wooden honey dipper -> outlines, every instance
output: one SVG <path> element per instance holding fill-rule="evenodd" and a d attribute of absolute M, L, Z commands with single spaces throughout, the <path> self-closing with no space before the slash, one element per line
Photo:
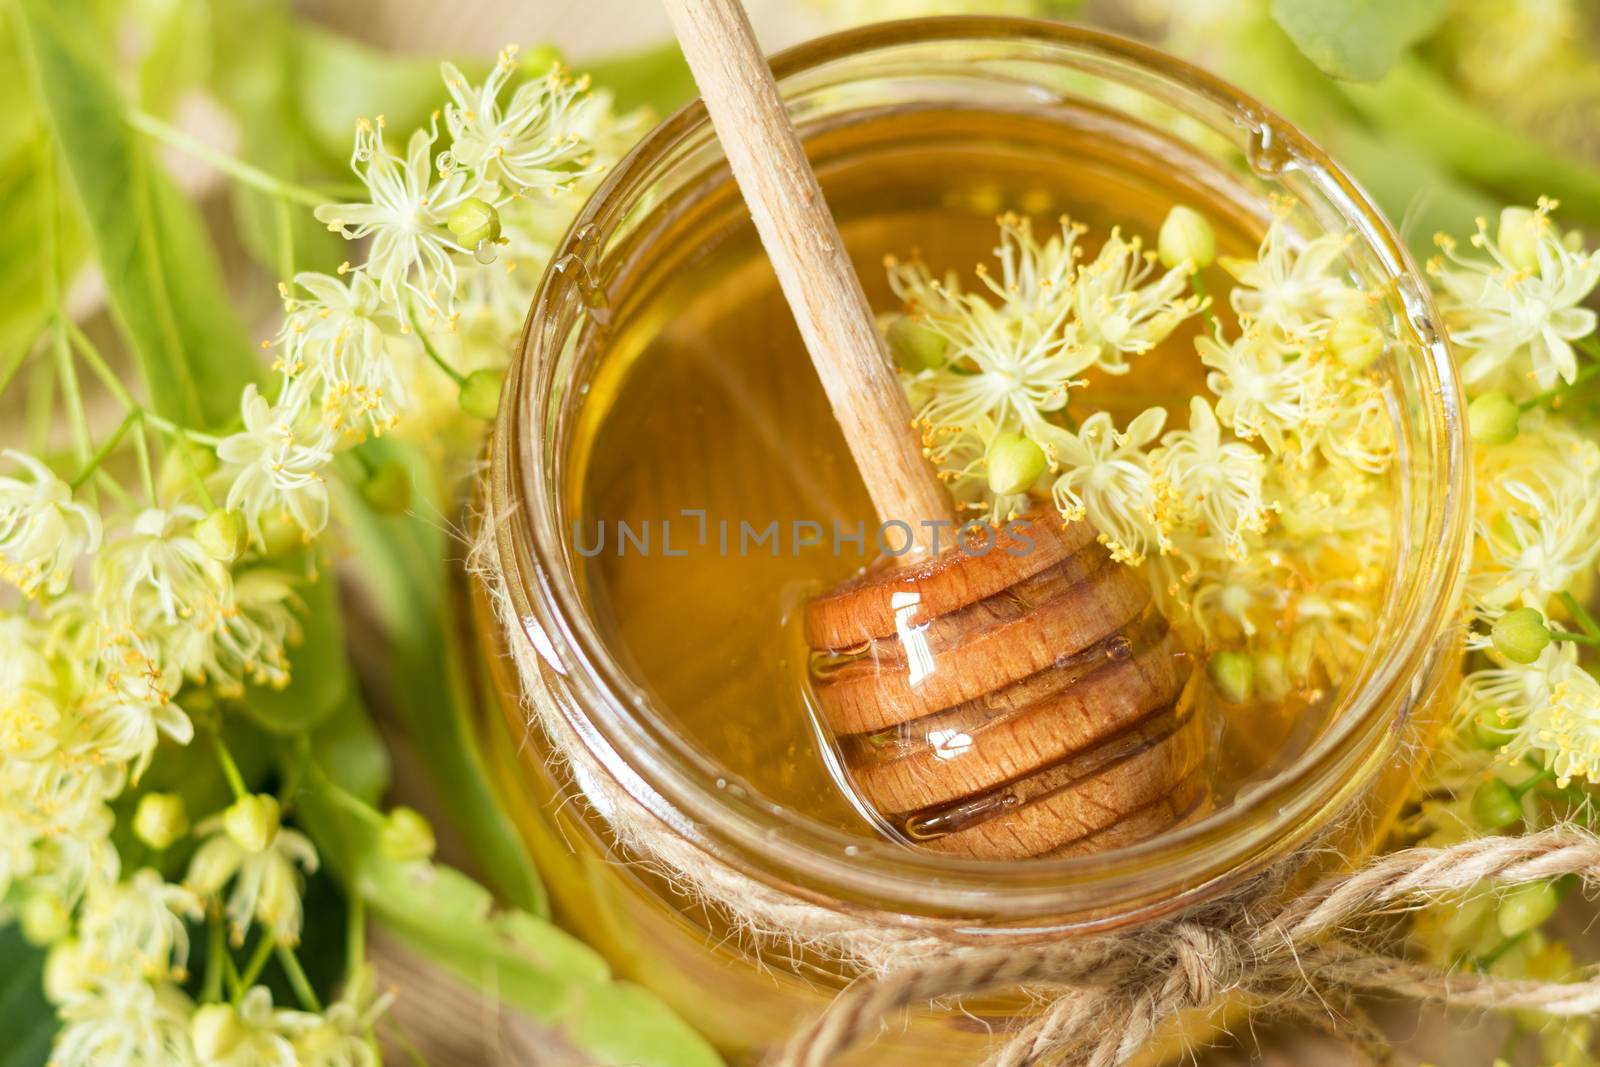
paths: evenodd
<path fill-rule="evenodd" d="M 1137 840 L 1165 829 L 1195 808 L 1205 794 L 1206 738 L 1193 701 L 1195 672 L 1152 603 L 1148 583 L 1131 568 L 1111 560 L 1089 524 L 1038 519 L 987 534 L 988 552 L 972 540 L 937 555 L 938 531 L 955 529 L 953 502 L 923 453 L 913 417 L 859 280 L 739 0 L 664 0 L 675 31 L 833 410 L 881 521 L 909 525 L 914 549 L 900 561 L 885 561 L 810 603 L 805 616 L 815 695 L 860 798 L 902 835 L 932 849 L 974 857 L 1011 858 L 1093 851 Z"/>

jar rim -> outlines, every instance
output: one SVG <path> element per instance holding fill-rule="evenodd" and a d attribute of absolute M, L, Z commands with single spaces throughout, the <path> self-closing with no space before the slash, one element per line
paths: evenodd
<path fill-rule="evenodd" d="M 517 616 L 542 656 L 592 707 L 563 702 L 563 713 L 593 757 L 635 798 L 667 826 L 748 876 L 804 898 L 876 912 L 885 921 L 934 922 L 979 934 L 1037 919 L 1056 929 L 1090 929 L 1153 917 L 1208 897 L 1258 872 L 1328 823 L 1351 800 L 1351 774 L 1375 774 L 1388 735 L 1416 701 L 1456 611 L 1469 528 L 1465 515 L 1469 489 L 1461 388 L 1427 288 L 1392 227 L 1362 190 L 1322 149 L 1276 113 L 1216 76 L 1144 44 L 1102 32 L 1052 22 L 995 16 L 949 16 L 870 25 L 806 42 L 771 59 L 780 83 L 830 62 L 864 58 L 886 47 L 1013 41 L 1052 48 L 1061 56 L 1136 71 L 1271 133 L 1281 149 L 1312 166 L 1305 174 L 1359 232 L 1387 278 L 1415 282 L 1402 294 L 1419 335 L 1413 349 L 1429 393 L 1429 455 L 1438 477 L 1423 489 L 1431 502 L 1410 548 L 1431 558 L 1426 572 L 1440 579 L 1402 592 L 1396 639 L 1369 662 L 1342 701 L 1335 723 L 1289 766 L 1206 819 L 1103 854 L 1018 861 L 965 860 L 863 840 L 726 788 L 708 757 L 661 725 L 644 692 L 622 669 L 584 612 L 583 600 L 561 544 L 560 491 L 529 456 L 546 421 L 542 405 L 554 383 L 538 366 L 538 330 L 568 259 L 614 206 L 646 187 L 652 164 L 684 139 L 706 132 L 710 122 L 698 98 L 676 111 L 635 146 L 586 203 L 556 251 L 535 299 L 494 433 L 490 506 L 511 531 L 500 543 L 500 562 Z M 1226 828 L 1270 811 L 1275 832 L 1230 842 Z M 1174 873 L 1166 886 L 1148 884 L 1151 869 Z"/>

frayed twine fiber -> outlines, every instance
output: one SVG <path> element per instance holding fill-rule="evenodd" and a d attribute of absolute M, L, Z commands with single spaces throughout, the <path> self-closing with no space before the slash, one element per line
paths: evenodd
<path fill-rule="evenodd" d="M 1544 982 L 1447 971 L 1398 956 L 1377 930 L 1389 916 L 1490 880 L 1508 885 L 1576 875 L 1591 889 L 1600 884 L 1600 837 L 1568 825 L 1518 837 L 1491 836 L 1444 848 L 1413 848 L 1378 857 L 1356 871 L 1329 876 L 1301 893 L 1285 888 L 1317 851 L 1304 848 L 1232 893 L 1165 920 L 1111 935 L 990 948 L 959 946 L 922 934 L 881 927 L 761 884 L 700 850 L 641 805 L 597 764 L 561 712 L 550 672 L 512 608 L 495 547 L 496 521 L 481 521 L 470 564 L 489 594 L 520 676 L 524 705 L 583 794 L 626 850 L 656 865 L 678 885 L 726 915 L 738 930 L 759 942 L 806 946 L 863 970 L 818 1019 L 797 1030 L 771 1061 L 771 1067 L 821 1067 L 874 1033 L 892 1014 L 928 1002 L 1020 989 L 1034 993 L 1039 1008 L 993 1054 L 988 1067 L 1026 1067 L 1044 1063 L 1107 1067 L 1125 1065 L 1178 1013 L 1207 1010 L 1232 997 L 1303 1019 L 1326 1019 L 1335 1008 L 1351 1018 L 1332 1032 L 1380 1062 L 1393 1052 L 1351 1000 L 1356 993 L 1382 993 L 1470 1008 L 1529 1009 L 1560 1017 L 1600 1013 L 1600 970 L 1588 967 L 1571 982 Z"/>

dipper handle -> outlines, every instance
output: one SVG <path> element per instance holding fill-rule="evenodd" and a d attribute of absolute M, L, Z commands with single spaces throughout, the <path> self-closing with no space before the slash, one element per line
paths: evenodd
<path fill-rule="evenodd" d="M 881 521 L 898 520 L 910 524 L 918 547 L 927 550 L 930 530 L 923 522 L 953 520 L 951 498 L 923 454 L 910 409 L 860 283 L 740 0 L 664 0 L 678 39 L 833 410 Z"/>

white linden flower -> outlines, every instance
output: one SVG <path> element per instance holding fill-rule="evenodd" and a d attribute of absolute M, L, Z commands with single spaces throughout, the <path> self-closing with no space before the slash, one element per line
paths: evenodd
<path fill-rule="evenodd" d="M 962 429 L 984 419 L 998 425 L 1017 425 L 1030 436 L 1040 436 L 1050 425 L 1042 416 L 1065 408 L 1070 388 L 1080 385 L 1079 376 L 1093 364 L 1096 350 L 1076 344 L 1061 328 L 1062 322 L 1010 316 L 976 295 L 964 298 L 960 316 L 928 317 L 925 325 L 950 339 L 951 365 L 925 373 L 929 398 L 917 412 L 919 420 L 937 430 Z"/>
<path fill-rule="evenodd" d="M 281 689 L 290 682 L 287 648 L 300 641 L 302 630 L 296 613 L 303 607 L 289 576 L 269 570 L 251 569 L 235 577 L 233 602 L 201 649 L 201 673 L 225 694 L 241 693 L 245 681 Z"/>
<path fill-rule="evenodd" d="M 1303 344 L 1324 334 L 1332 320 L 1357 308 L 1362 296 L 1343 279 L 1331 273 L 1344 252 L 1346 240 L 1332 233 L 1301 244 L 1281 219 L 1269 227 L 1255 260 L 1222 257 L 1217 261 L 1238 283 L 1230 295 L 1231 306 L 1243 321 L 1258 328 L 1276 332 L 1281 338 Z"/>
<path fill-rule="evenodd" d="M 66 588 L 76 561 L 99 548 L 102 534 L 100 517 L 94 510 L 73 501 L 71 488 L 36 459 L 18 451 L 6 450 L 0 455 L 24 469 L 27 478 L 0 476 L 0 576 L 16 584 L 25 595 L 58 595 Z"/>
<path fill-rule="evenodd" d="M 1315 442 L 1325 459 L 1334 467 L 1346 467 L 1371 475 L 1381 474 L 1389 468 L 1394 456 L 1394 427 L 1385 397 L 1379 389 L 1365 386 L 1365 382 L 1351 382 L 1342 388 L 1336 387 L 1326 392 L 1327 399 L 1339 401 L 1330 405 L 1331 415 L 1316 427 Z"/>
<path fill-rule="evenodd" d="M 404 387 L 387 349 L 387 337 L 401 331 L 400 321 L 371 278 L 360 271 L 351 275 L 348 283 L 326 274 L 300 273 L 293 282 L 307 297 L 286 297 L 287 318 L 277 340 L 281 352 L 277 366 L 287 379 L 306 378 L 321 385 L 317 400 L 325 425 L 354 439 L 384 432 L 393 426 L 406 400 Z"/>
<path fill-rule="evenodd" d="M 1289 576 L 1270 554 L 1255 553 L 1240 561 L 1229 561 L 1219 569 L 1214 569 L 1198 582 L 1188 602 L 1188 609 L 1207 648 L 1223 647 L 1240 639 L 1252 639 L 1274 618 L 1281 613 Z"/>
<path fill-rule="evenodd" d="M 299 1062 L 289 1035 L 320 1017 L 300 1012 L 274 1008 L 270 991 L 265 986 L 256 986 L 247 992 L 239 1004 L 232 1021 L 237 1028 L 224 1048 L 219 1048 L 216 1055 L 202 1058 L 202 1067 L 306 1067 Z"/>
<path fill-rule="evenodd" d="M 1477 551 L 1467 586 L 1474 603 L 1498 611 L 1520 604 L 1546 612 L 1551 599 L 1573 586 L 1594 564 L 1600 553 L 1600 447 L 1566 427 L 1562 421 L 1534 411 L 1524 415 L 1523 430 L 1512 443 L 1480 450 L 1475 462 Z"/>
<path fill-rule="evenodd" d="M 1437 239 L 1445 253 L 1428 264 L 1442 291 L 1442 303 L 1451 340 L 1468 354 L 1461 368 L 1465 384 L 1487 388 L 1501 385 L 1518 395 L 1549 390 L 1560 380 L 1570 384 L 1577 378 L 1578 366 L 1572 343 L 1596 331 L 1597 312 L 1581 306 L 1600 282 L 1600 252 L 1587 253 L 1565 241 L 1548 219 L 1555 202 L 1542 199 L 1536 211 L 1510 208 L 1503 213 L 1497 239 L 1489 236 L 1486 220 L 1479 219 L 1471 243 L 1489 256 L 1486 260 L 1457 256 L 1454 242 L 1442 235 Z"/>
<path fill-rule="evenodd" d="M 376 1023 L 396 999 L 392 993 L 375 995 L 376 976 L 370 965 L 362 965 L 348 983 L 342 996 L 320 1016 L 300 1014 L 285 1027 L 292 1037 L 299 1067 L 378 1067 L 379 1061 L 370 1038 Z"/>
<path fill-rule="evenodd" d="M 1117 433 L 1109 412 L 1097 412 L 1086 419 L 1077 434 L 1057 429 L 1049 439 L 1062 472 L 1053 485 L 1053 498 L 1066 521 L 1088 520 L 1098 531 L 1099 538 L 1110 550 L 1113 559 L 1135 565 L 1143 560 L 1152 546 L 1160 544 L 1160 535 L 1154 524 L 1154 491 L 1149 459 L 1144 450 L 1160 433 L 1166 417 L 1162 408 L 1150 408 L 1135 418 L 1125 432 Z"/>
<path fill-rule="evenodd" d="M 515 45 L 500 51 L 495 66 L 482 85 L 474 88 L 453 64 L 443 63 L 442 74 L 452 101 L 443 111 L 452 142 L 438 163 L 445 175 L 460 167 L 472 170 L 514 192 L 562 189 L 593 171 L 594 147 L 584 135 L 584 125 L 574 113 L 590 86 L 587 76 L 575 80 L 557 63 L 541 78 L 520 83 L 502 107 L 501 95 L 518 68 Z"/>
<path fill-rule="evenodd" d="M 328 520 L 329 494 L 323 471 L 333 461 L 334 433 L 315 413 L 307 379 L 290 379 L 276 405 L 269 403 L 252 384 L 245 387 L 242 402 L 243 430 L 224 439 L 215 450 L 232 480 L 226 507 L 242 512 L 255 540 L 261 542 L 261 520 L 271 512 L 293 521 L 309 540 L 324 528 Z"/>
<path fill-rule="evenodd" d="M 1191 272 L 1182 263 L 1145 284 L 1156 270 L 1157 253 L 1144 251 L 1138 237 L 1126 241 L 1115 228 L 1094 260 L 1080 268 L 1074 284 L 1074 307 L 1083 342 L 1096 348 L 1098 368 L 1114 375 L 1128 372 L 1127 356 L 1146 353 L 1167 338 L 1175 328 L 1198 311 L 1200 299 L 1186 295 Z"/>
<path fill-rule="evenodd" d="M 1291 596 L 1289 608 L 1293 627 L 1286 654 L 1286 666 L 1291 676 L 1298 681 L 1309 682 L 1319 666 L 1326 679 L 1348 678 L 1367 654 L 1372 622 L 1370 599 L 1346 581 L 1329 581 Z"/>
<path fill-rule="evenodd" d="M 101 676 L 98 684 L 84 700 L 75 751 L 87 751 L 102 759 L 130 763 L 130 776 L 136 784 L 149 764 L 163 733 L 178 745 L 187 745 L 193 738 L 193 726 L 186 713 L 171 700 L 180 685 L 178 664 L 163 665 L 144 639 L 129 631 L 112 637 L 100 654 Z M 177 633 L 201 633 L 197 627 L 177 627 Z"/>
<path fill-rule="evenodd" d="M 1041 243 L 1033 235 L 1031 219 L 1008 213 L 997 220 L 1000 230 L 1000 242 L 993 252 L 1000 265 L 1000 277 L 996 278 L 981 264 L 978 269 L 980 280 L 1001 300 L 1004 310 L 1017 317 L 1055 316 L 1064 300 L 1072 298 L 1072 283 L 1077 271 L 1081 248 L 1076 244 L 1086 229 L 1065 217 L 1059 220 L 1059 232 Z"/>
<path fill-rule="evenodd" d="M 990 522 L 998 522 L 1027 509 L 1029 500 L 1028 493 L 996 494 L 990 490 L 988 471 L 988 454 L 990 445 L 999 431 L 987 418 L 979 418 L 967 427 L 951 431 L 928 430 L 924 436 L 924 455 L 938 467 L 939 476 L 959 506 L 971 511 L 983 511 Z"/>
<path fill-rule="evenodd" d="M 1592 784 L 1600 783 L 1600 683 L 1577 662 L 1577 648 L 1572 642 L 1553 642 L 1541 659 L 1547 690 L 1522 718 L 1512 745 L 1517 750 L 1537 753 L 1556 777 L 1558 786 L 1564 789 L 1574 777 Z"/>
<path fill-rule="evenodd" d="M 1218 398 L 1216 412 L 1220 421 L 1246 440 L 1260 438 L 1274 455 L 1284 455 L 1306 438 L 1314 436 L 1337 411 L 1335 393 L 1331 386 L 1331 373 L 1323 361 L 1286 352 L 1281 342 L 1257 330 L 1228 345 L 1212 337 L 1197 338 L 1196 347 L 1203 364 L 1208 367 L 1207 386 Z"/>
<path fill-rule="evenodd" d="M 194 1005 L 182 991 L 169 983 L 125 982 L 97 983 L 91 994 L 71 999 L 59 1008 L 63 1027 L 51 1052 L 50 1067 L 198 1067 L 188 1030 Z"/>
<path fill-rule="evenodd" d="M 98 606 L 110 619 L 135 626 L 136 630 L 151 622 L 172 626 L 194 618 L 207 618 L 231 597 L 231 580 L 226 567 L 206 553 L 192 534 L 193 526 L 204 515 L 196 507 L 181 505 L 169 510 L 147 509 L 139 514 L 126 534 L 110 539 L 95 561 L 95 588 Z"/>
<path fill-rule="evenodd" d="M 351 166 L 368 190 L 371 202 L 325 205 L 316 209 L 316 217 L 348 239 L 372 238 L 369 256 L 363 269 L 374 278 L 384 299 L 399 307 L 403 321 L 410 321 L 409 301 L 414 298 L 433 314 L 450 318 L 457 274 L 452 254 L 471 251 L 457 243 L 446 226 L 451 212 L 475 191 L 462 169 L 434 178 L 431 154 L 437 130 L 417 130 L 412 134 L 403 159 L 391 153 L 384 140 L 384 124 L 381 116 L 376 123 L 363 119 L 358 124 Z"/>
<path fill-rule="evenodd" d="M 85 899 L 77 933 L 85 952 L 105 966 L 129 969 L 129 977 L 183 980 L 189 950 L 189 939 L 184 919 L 199 920 L 204 916 L 198 898 L 186 888 L 165 882 L 155 870 L 142 869 L 126 882 L 92 890 Z"/>
<path fill-rule="evenodd" d="M 212 835 L 195 851 L 184 884 L 203 897 L 215 896 L 231 879 L 235 884 L 225 907 L 234 941 L 240 944 L 252 920 L 259 920 L 279 943 L 293 946 L 298 940 L 302 919 L 299 866 L 309 873 L 317 870 L 318 860 L 312 842 L 299 832 L 279 826 L 262 848 L 250 851 L 225 830 L 222 814 L 204 821 L 195 828 L 196 835 Z"/>
<path fill-rule="evenodd" d="M 1222 440 L 1222 429 L 1209 404 L 1201 397 L 1191 398 L 1189 429 L 1168 432 L 1150 458 L 1155 475 L 1156 516 L 1162 528 L 1199 527 L 1199 532 L 1220 538 L 1230 559 L 1237 561 L 1246 557 L 1246 537 L 1266 531 L 1270 509 L 1262 495 L 1266 468 L 1263 456 L 1248 444 Z"/>

